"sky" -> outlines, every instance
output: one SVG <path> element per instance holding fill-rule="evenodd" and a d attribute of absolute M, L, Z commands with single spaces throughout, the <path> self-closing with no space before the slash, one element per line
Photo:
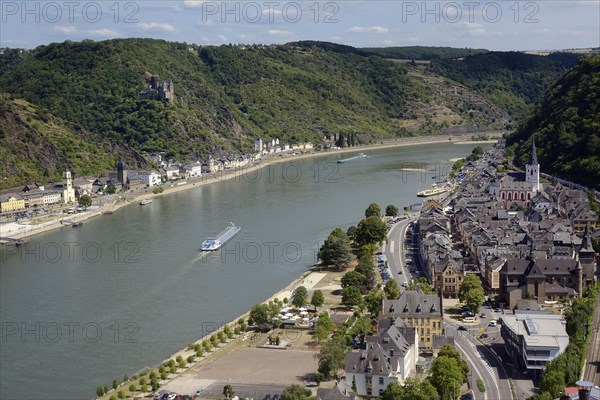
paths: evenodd
<path fill-rule="evenodd" d="M 519 1 L 515 0 L 503 1 L 288 1 L 93 1 L 60 0 L 56 1 L 14 1 L 0 0 L 0 47 L 32 48 L 53 42 L 140 37 L 205 45 L 238 44 L 277 44 L 300 40 L 315 40 L 339 43 L 357 47 L 424 46 L 442 46 L 478 48 L 493 50 L 550 50 L 576 48 L 600 47 L 600 0 L 586 1 L 565 0 Z"/>

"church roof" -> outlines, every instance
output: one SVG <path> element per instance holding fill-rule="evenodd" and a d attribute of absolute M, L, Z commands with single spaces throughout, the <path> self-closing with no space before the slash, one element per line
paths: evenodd
<path fill-rule="evenodd" d="M 529 158 L 528 165 L 536 165 L 538 164 L 537 159 L 535 143 L 535 133 L 532 137 L 532 143 L 531 150 Z"/>

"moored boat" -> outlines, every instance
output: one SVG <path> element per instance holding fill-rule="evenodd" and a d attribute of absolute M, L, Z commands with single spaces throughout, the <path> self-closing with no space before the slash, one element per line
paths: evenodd
<path fill-rule="evenodd" d="M 438 195 L 446 192 L 449 190 L 445 187 L 439 187 L 434 183 L 430 189 L 423 190 L 418 192 L 417 195 L 419 197 L 428 197 Z"/>

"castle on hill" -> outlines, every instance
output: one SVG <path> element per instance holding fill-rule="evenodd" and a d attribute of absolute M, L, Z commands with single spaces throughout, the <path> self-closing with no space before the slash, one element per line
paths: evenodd
<path fill-rule="evenodd" d="M 174 98 L 174 85 L 172 81 L 168 82 L 164 82 L 160 83 L 158 76 L 152 76 L 150 80 L 150 84 L 148 88 L 140 91 L 139 96 L 139 100 L 153 99 L 164 100 L 168 102 L 173 102 Z"/>

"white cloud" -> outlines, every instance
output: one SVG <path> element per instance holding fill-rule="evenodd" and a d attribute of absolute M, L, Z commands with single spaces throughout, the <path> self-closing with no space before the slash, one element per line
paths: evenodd
<path fill-rule="evenodd" d="M 160 23 L 154 22 L 152 23 L 138 23 L 137 26 L 139 29 L 146 30 L 154 30 L 167 32 L 171 32 L 175 31 L 175 29 L 172 24 L 164 23 Z"/>
<path fill-rule="evenodd" d="M 204 3 L 204 1 L 194 0 L 187 0 L 183 2 L 184 6 L 188 8 L 197 8 L 202 6 L 202 3 Z"/>
<path fill-rule="evenodd" d="M 223 35 L 219 35 L 219 39 L 223 42 L 227 42 L 227 37 Z"/>
<path fill-rule="evenodd" d="M 67 34 L 70 33 L 74 33 L 76 30 L 76 28 L 72 26 L 57 26 L 53 29 L 58 32 Z"/>
<path fill-rule="evenodd" d="M 388 28 L 380 26 L 367 26 L 369 27 L 361 26 L 354 26 L 348 30 L 351 32 L 356 33 L 386 33 L 390 30 Z"/>
<path fill-rule="evenodd" d="M 269 31 L 268 29 L 268 34 L 272 36 L 288 36 L 293 35 L 293 33 L 289 31 L 280 30 L 276 29 L 270 29 Z"/>
<path fill-rule="evenodd" d="M 383 44 L 387 46 L 390 46 L 394 44 L 394 41 L 392 40 L 383 40 Z"/>
<path fill-rule="evenodd" d="M 95 30 L 86 30 L 85 33 L 96 36 L 111 37 L 119 36 L 120 35 L 116 32 L 109 29 L 97 29 Z"/>
<path fill-rule="evenodd" d="M 466 34 L 473 37 L 485 36 L 487 33 L 483 25 L 479 23 L 475 23 L 463 22 L 459 24 L 458 25 L 466 29 Z"/>
<path fill-rule="evenodd" d="M 207 37 L 202 37 L 201 40 L 202 42 L 207 43 L 210 41 Z"/>

